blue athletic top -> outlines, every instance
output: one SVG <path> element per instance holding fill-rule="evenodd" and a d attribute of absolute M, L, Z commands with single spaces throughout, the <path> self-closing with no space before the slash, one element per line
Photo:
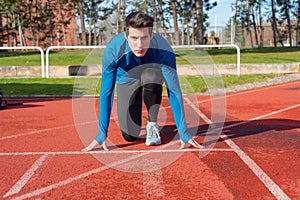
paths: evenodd
<path fill-rule="evenodd" d="M 124 35 L 124 32 L 113 37 L 107 46 L 104 51 L 102 63 L 102 82 L 100 95 L 99 126 L 98 134 L 95 139 L 100 145 L 104 142 L 107 136 L 108 129 L 114 94 L 115 83 L 122 84 L 137 80 L 136 78 L 129 75 L 128 71 L 145 64 L 149 64 L 154 63 L 153 67 L 161 67 L 162 74 L 166 83 L 169 100 L 174 115 L 174 119 L 177 127 L 180 138 L 186 143 L 191 139 L 191 135 L 188 133 L 187 128 L 181 91 L 176 70 L 176 60 L 175 55 L 171 47 L 168 43 L 162 36 L 155 34 L 151 40 L 150 46 L 146 53 L 143 57 L 138 57 L 132 52 Z"/>

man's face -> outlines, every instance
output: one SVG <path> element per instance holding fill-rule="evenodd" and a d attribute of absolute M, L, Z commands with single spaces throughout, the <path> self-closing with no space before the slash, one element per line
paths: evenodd
<path fill-rule="evenodd" d="M 126 38 L 128 42 L 130 47 L 134 54 L 138 57 L 143 57 L 146 53 L 150 45 L 150 41 L 152 38 L 153 34 L 150 34 L 149 32 L 149 28 L 135 28 L 129 27 L 129 32 L 127 38 Z"/>

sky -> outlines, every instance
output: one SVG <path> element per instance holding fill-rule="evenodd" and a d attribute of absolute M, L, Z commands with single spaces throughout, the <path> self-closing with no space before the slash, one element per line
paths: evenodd
<path fill-rule="evenodd" d="M 225 26 L 228 21 L 232 15 L 231 4 L 235 2 L 235 0 L 214 0 L 217 1 L 218 5 L 209 11 L 209 22 L 211 26 L 215 26 L 215 22 L 217 26 Z M 214 2 L 212 0 L 210 1 Z"/>

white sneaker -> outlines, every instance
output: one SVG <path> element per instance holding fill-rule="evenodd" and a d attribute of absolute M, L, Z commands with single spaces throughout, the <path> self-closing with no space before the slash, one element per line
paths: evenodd
<path fill-rule="evenodd" d="M 148 146 L 152 146 L 159 145 L 161 144 L 161 138 L 159 133 L 159 129 L 157 123 L 155 122 L 148 122 L 148 124 L 146 126 L 146 143 L 144 143 Z"/>

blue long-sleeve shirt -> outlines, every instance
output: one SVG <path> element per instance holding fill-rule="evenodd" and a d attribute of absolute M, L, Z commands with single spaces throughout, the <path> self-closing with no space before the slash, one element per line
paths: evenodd
<path fill-rule="evenodd" d="M 186 143 L 191 139 L 191 135 L 188 132 L 185 117 L 183 101 L 176 68 L 176 58 L 172 49 L 166 40 L 161 36 L 155 33 L 151 41 L 150 46 L 144 57 L 137 57 L 131 50 L 123 33 L 122 33 L 115 36 L 108 44 L 104 51 L 102 62 L 102 82 L 100 95 L 99 126 L 98 134 L 95 139 L 100 145 L 104 142 L 107 136 L 108 129 L 112 107 L 112 105 L 114 94 L 115 83 L 122 84 L 137 80 L 135 79 L 137 78 L 128 73 L 130 70 L 134 70 L 138 67 L 144 64 L 153 64 L 152 67 L 160 67 L 166 84 L 169 99 L 177 129 L 181 140 Z"/>

